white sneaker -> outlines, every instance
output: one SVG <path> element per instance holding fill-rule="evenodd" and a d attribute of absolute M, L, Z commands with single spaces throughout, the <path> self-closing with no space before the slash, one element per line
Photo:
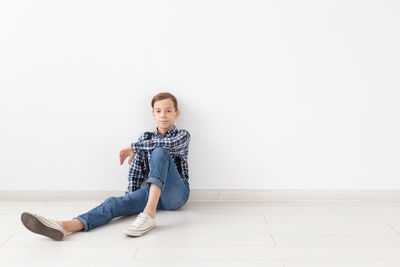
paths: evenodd
<path fill-rule="evenodd" d="M 123 232 L 127 235 L 132 236 L 138 236 L 142 235 L 152 229 L 156 226 L 156 221 L 146 214 L 142 212 L 137 216 L 137 217 L 130 225 L 126 226 Z"/>
<path fill-rule="evenodd" d="M 43 235 L 50 238 L 58 241 L 62 240 L 65 236 L 66 232 L 55 220 L 43 217 L 37 214 L 26 212 L 21 213 L 21 220 L 24 226 L 29 230 L 35 233 Z"/>

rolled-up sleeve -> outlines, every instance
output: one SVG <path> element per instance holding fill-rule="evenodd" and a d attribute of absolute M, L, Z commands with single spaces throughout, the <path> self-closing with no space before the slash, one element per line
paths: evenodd
<path fill-rule="evenodd" d="M 173 154 L 182 154 L 188 146 L 190 142 L 190 135 L 187 130 L 181 129 L 175 136 L 171 137 L 155 137 L 150 140 L 142 140 L 131 144 L 132 149 L 135 153 L 140 152 L 150 152 L 154 149 L 159 146 L 164 148 Z"/>

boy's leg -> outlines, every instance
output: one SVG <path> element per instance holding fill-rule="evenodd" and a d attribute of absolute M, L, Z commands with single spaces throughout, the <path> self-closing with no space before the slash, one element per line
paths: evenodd
<path fill-rule="evenodd" d="M 174 162 L 168 151 L 161 147 L 156 147 L 152 152 L 150 162 L 151 168 L 147 182 L 147 186 L 144 186 L 136 191 L 121 197 L 111 197 L 107 199 L 99 206 L 89 211 L 74 218 L 73 220 L 60 222 L 65 230 L 78 231 L 82 230 L 87 231 L 107 223 L 116 217 L 137 214 L 143 211 L 154 219 L 157 208 L 169 210 L 174 210 L 178 209 L 186 203 L 188 199 L 190 191 L 189 186 L 183 182 Z"/>
<path fill-rule="evenodd" d="M 188 199 L 190 191 L 189 186 L 184 183 L 168 150 L 161 147 L 157 147 L 151 152 L 150 163 L 150 170 L 149 177 L 146 183 L 150 185 L 154 190 L 150 196 L 144 211 L 144 213 L 150 212 L 148 215 L 155 214 L 156 210 L 156 205 L 162 209 L 170 210 L 174 210 L 178 209 L 186 203 Z"/>
<path fill-rule="evenodd" d="M 76 219 L 71 219 L 73 220 L 63 221 L 57 221 L 66 232 L 75 232 L 80 231 L 84 229 L 84 225 L 83 224 L 80 220 Z"/>
<path fill-rule="evenodd" d="M 65 221 L 59 222 L 65 230 L 80 231 L 87 231 L 105 224 L 112 220 L 114 218 L 122 216 L 138 214 L 138 213 L 142 212 L 147 203 L 149 192 L 149 186 L 144 186 L 139 189 L 135 191 L 120 197 L 110 197 L 108 198 L 98 206 L 87 212 L 76 217 L 69 221 Z"/>
<path fill-rule="evenodd" d="M 146 184 L 150 189 L 149 194 L 150 194 L 144 210 L 135 220 L 132 224 L 125 227 L 124 233 L 130 236 L 139 236 L 149 231 L 155 227 L 155 217 L 156 209 L 176 210 L 185 204 L 189 196 L 189 186 L 185 184 L 181 177 L 171 156 L 167 150 L 161 147 L 157 147 L 151 152 L 150 163 L 150 172 Z"/>
<path fill-rule="evenodd" d="M 159 199 L 161 194 L 161 190 L 157 185 L 153 184 L 148 184 L 149 188 L 150 186 L 149 192 L 149 196 L 145 209 L 142 211 L 154 219 L 156 214 L 156 210 L 159 203 Z"/>

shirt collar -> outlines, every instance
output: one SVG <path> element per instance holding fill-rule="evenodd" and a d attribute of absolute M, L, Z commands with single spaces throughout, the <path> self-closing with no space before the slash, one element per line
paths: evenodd
<path fill-rule="evenodd" d="M 173 136 L 178 130 L 177 129 L 175 125 L 171 128 L 171 129 L 166 132 L 163 137 Z M 161 137 L 160 133 L 158 131 L 156 126 L 154 133 L 156 136 L 160 136 Z"/>

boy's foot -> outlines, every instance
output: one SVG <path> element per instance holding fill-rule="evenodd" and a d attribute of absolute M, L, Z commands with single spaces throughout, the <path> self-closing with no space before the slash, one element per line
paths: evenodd
<path fill-rule="evenodd" d="M 140 236 L 154 228 L 156 226 L 156 222 L 155 219 L 153 219 L 148 215 L 142 212 L 141 212 L 133 222 L 129 225 L 125 227 L 124 232 L 126 234 L 130 236 Z"/>
<path fill-rule="evenodd" d="M 54 220 L 40 216 L 40 215 L 27 212 L 23 212 L 21 215 L 21 220 L 24 226 L 29 230 L 35 233 L 40 234 L 55 240 L 58 241 L 62 240 L 66 236 L 66 231 Z"/>

